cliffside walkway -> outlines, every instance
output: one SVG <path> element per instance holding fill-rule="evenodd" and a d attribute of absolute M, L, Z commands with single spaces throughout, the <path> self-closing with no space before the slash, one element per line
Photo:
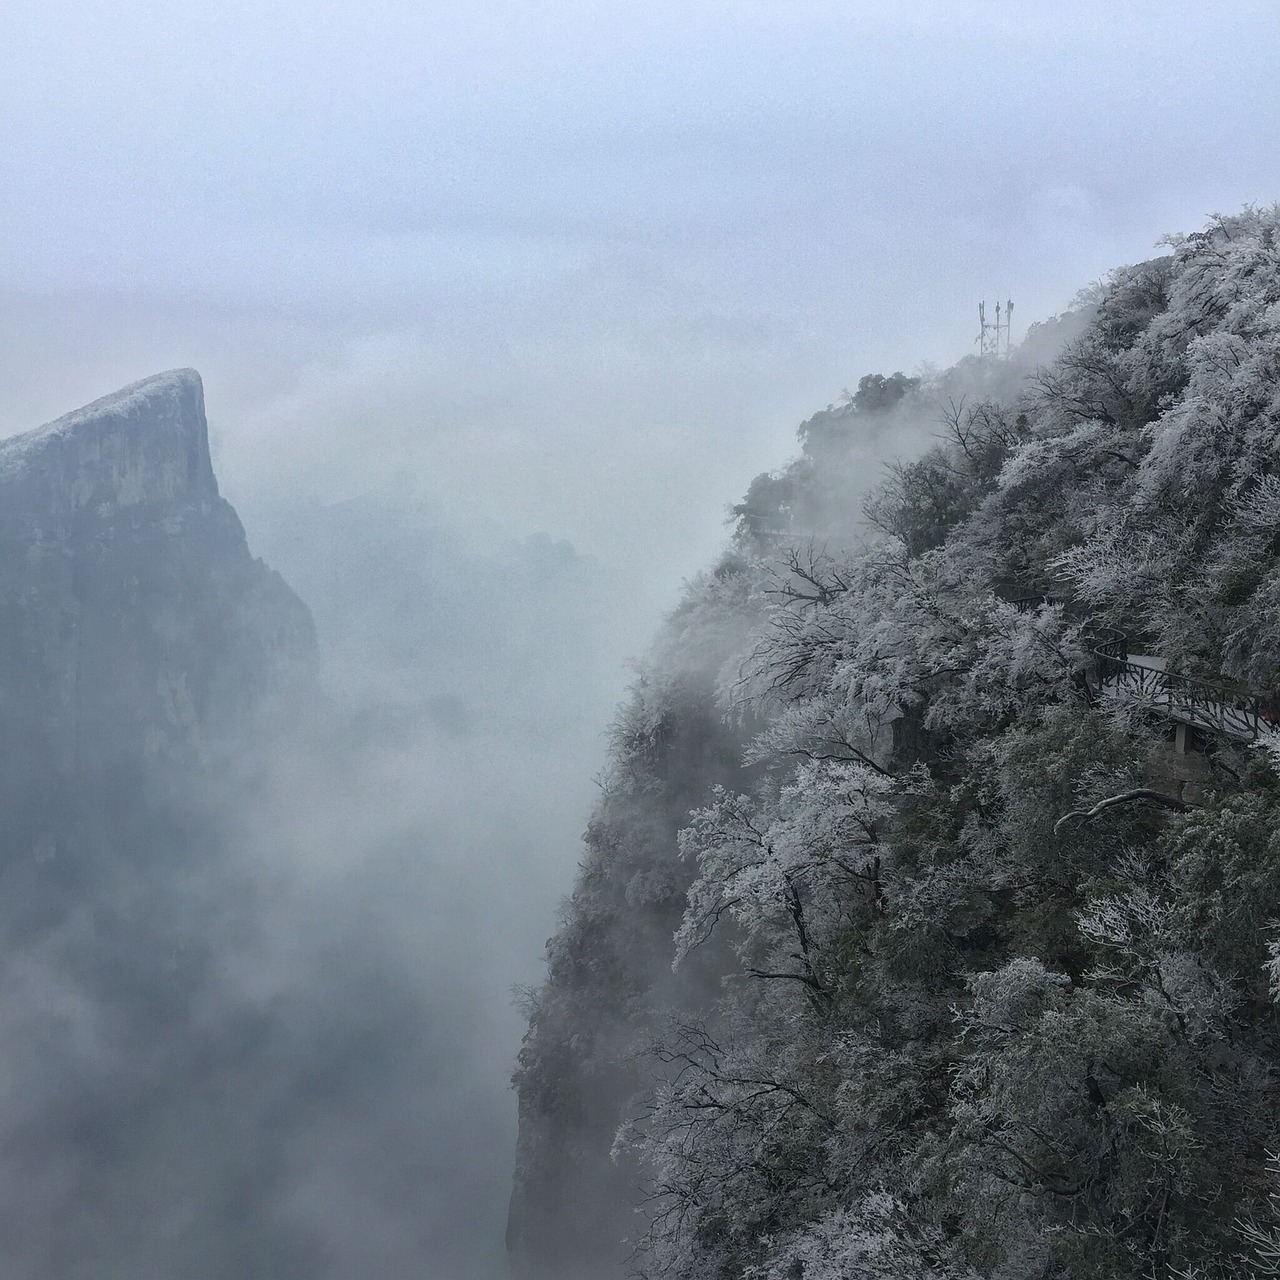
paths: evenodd
<path fill-rule="evenodd" d="M 1280 737 L 1280 696 L 1262 694 L 1166 671 L 1164 658 L 1154 655 L 1129 653 L 1127 634 L 1119 629 L 1086 626 L 1083 636 L 1094 659 L 1090 682 L 1096 693 L 1106 689 L 1121 691 L 1178 726 L 1178 749 L 1186 750 L 1186 729 L 1191 728 L 1218 734 L 1237 742 L 1250 743 Z M 1015 590 L 1005 598 L 1021 610 L 1066 602 L 1051 592 L 1029 592 Z"/>
<path fill-rule="evenodd" d="M 1096 662 L 1095 669 L 1098 687 L 1121 690 L 1150 707 L 1153 711 L 1178 724 L 1216 733 L 1239 742 L 1254 742 L 1280 734 L 1280 702 L 1275 698 L 1165 671 L 1164 660 L 1153 655 L 1129 654 L 1126 633 L 1112 628 L 1098 628 L 1086 633 Z"/>

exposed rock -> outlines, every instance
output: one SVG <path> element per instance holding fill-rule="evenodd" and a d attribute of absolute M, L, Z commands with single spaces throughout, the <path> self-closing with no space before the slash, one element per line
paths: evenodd
<path fill-rule="evenodd" d="M 159 374 L 133 384 L 35 430 L 0 443 L 0 488 L 6 521 L 20 512 L 48 525 L 90 509 L 107 516 L 119 508 L 217 502 L 218 491 L 209 454 L 202 385 L 197 371 L 186 369 Z"/>
<path fill-rule="evenodd" d="M 210 458 L 201 380 L 192 369 L 148 378 L 29 433 L 0 442 L 0 826 L 6 862 L 23 849 L 67 843 L 66 821 L 86 798 L 161 761 L 174 765 L 198 763 L 284 673 L 304 667 L 315 645 L 309 613 L 281 578 L 251 556 L 240 521 L 219 492 Z"/>
<path fill-rule="evenodd" d="M 309 612 L 280 577 L 251 555 L 239 518 L 219 493 L 210 458 L 200 378 L 186 369 L 147 379 L 32 432 L 0 443 L 0 1022 L 0 1074 L 8 1083 L 0 1143 L 0 1273 L 38 1280 L 318 1275 L 313 1247 L 273 1222 L 262 1186 L 278 1160 L 278 1137 L 260 1137 L 251 1082 L 274 1079 L 264 1046 L 272 1024 L 238 1005 L 217 983 L 219 949 L 244 936 L 253 922 L 253 883 L 236 869 L 229 763 L 286 690 L 309 677 L 316 642 Z"/>

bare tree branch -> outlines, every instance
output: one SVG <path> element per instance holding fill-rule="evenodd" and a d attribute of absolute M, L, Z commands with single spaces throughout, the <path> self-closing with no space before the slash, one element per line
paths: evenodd
<path fill-rule="evenodd" d="M 1078 810 L 1069 812 L 1058 819 L 1054 826 L 1055 836 L 1064 825 L 1073 819 L 1085 821 L 1090 820 L 1113 808 L 1123 805 L 1135 803 L 1149 803 L 1179 811 L 1186 811 L 1194 807 L 1180 798 L 1148 788 L 1137 788 L 1127 792 L 1108 797 L 1100 801 L 1088 810 Z"/>

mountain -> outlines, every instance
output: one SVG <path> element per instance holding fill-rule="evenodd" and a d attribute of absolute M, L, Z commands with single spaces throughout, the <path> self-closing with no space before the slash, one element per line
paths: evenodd
<path fill-rule="evenodd" d="M 137 777 L 153 764 L 200 760 L 288 673 L 307 665 L 315 643 L 307 610 L 278 576 L 250 554 L 237 514 L 219 494 L 210 459 L 201 381 L 193 370 L 180 370 L 148 378 L 34 431 L 0 442 L 0 687 L 5 713 L 0 722 L 0 770 L 6 843 L 13 859 L 20 849 L 58 845 L 84 796 L 109 793 L 121 776 Z"/>
<path fill-rule="evenodd" d="M 685 1280 L 1071 1280 L 1274 1276 L 1280 1251 L 1280 1114 L 1274 1067 L 1280 1034 L 1280 734 L 1280 208 L 1222 216 L 1151 261 L 1120 269 L 1007 359 L 972 358 L 930 377 L 867 375 L 854 394 L 803 423 L 799 456 L 751 485 L 720 563 L 688 587 L 620 714 L 579 877 L 550 947 L 516 1075 L 522 1117 L 508 1241 L 516 1280 L 634 1275 Z M 933 444 L 870 475 L 868 463 L 928 425 Z"/>
<path fill-rule="evenodd" d="M 261 887 L 237 853 L 231 797 L 245 798 L 236 763 L 271 740 L 284 708 L 312 683 L 316 640 L 308 611 L 278 575 L 252 556 L 236 513 L 220 496 L 210 460 L 201 381 L 191 370 L 146 379 L 36 430 L 0 442 L 0 1017 L 5 1106 L 0 1112 L 0 1272 L 21 1278 L 282 1275 L 305 1248 L 265 1220 L 274 1138 L 244 1131 L 251 1094 L 242 1076 L 262 1063 L 267 1030 L 253 1009 L 237 1008 L 220 977 L 230 947 L 252 939 Z"/>

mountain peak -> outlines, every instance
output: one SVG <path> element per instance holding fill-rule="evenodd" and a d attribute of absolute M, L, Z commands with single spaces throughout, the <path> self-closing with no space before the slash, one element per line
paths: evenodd
<path fill-rule="evenodd" d="M 0 490 L 7 502 L 25 495 L 52 511 L 209 501 L 219 496 L 209 453 L 202 381 L 194 369 L 175 369 L 140 380 L 34 430 L 0 443 Z"/>
<path fill-rule="evenodd" d="M 39 428 L 33 434 L 72 430 L 101 417 L 140 410 L 150 413 L 162 404 L 186 397 L 193 397 L 203 406 L 203 384 L 198 372 L 190 368 L 181 368 L 155 374 L 137 381 L 93 401 L 80 409 L 74 410 Z"/>

